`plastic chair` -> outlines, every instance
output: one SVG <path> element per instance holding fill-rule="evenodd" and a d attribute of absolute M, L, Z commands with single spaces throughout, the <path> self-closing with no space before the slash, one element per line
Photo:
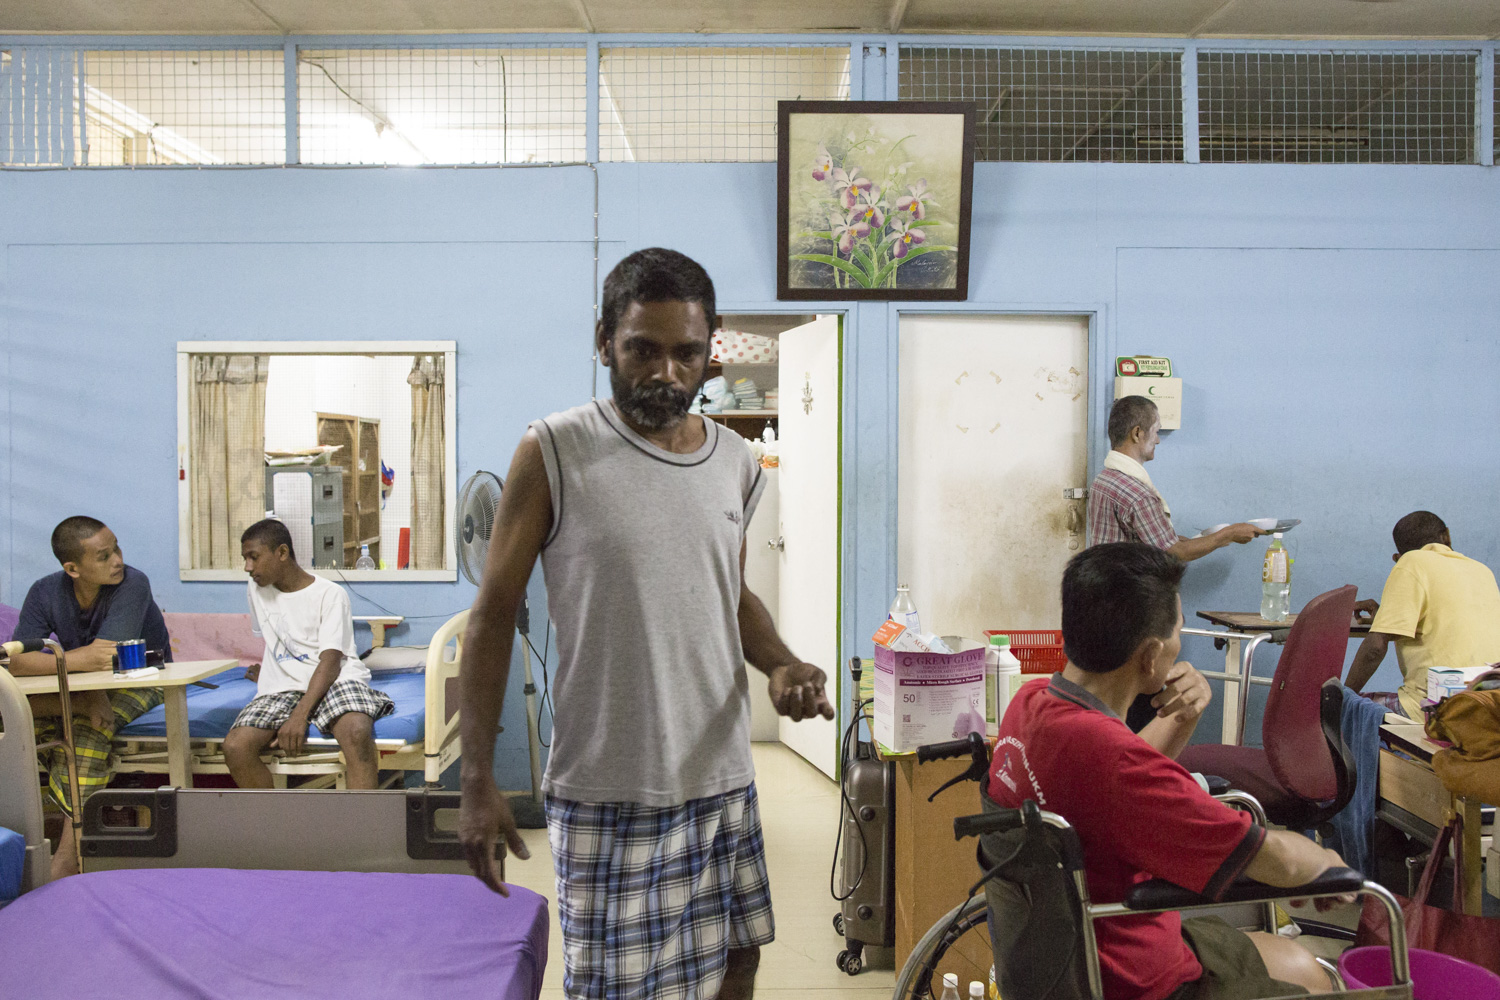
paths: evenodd
<path fill-rule="evenodd" d="M 1355 781 L 1353 759 L 1340 733 L 1340 714 L 1344 689 L 1340 681 L 1356 594 L 1355 586 L 1346 586 L 1311 599 L 1290 628 L 1274 677 L 1263 720 L 1263 748 L 1214 744 L 1188 746 L 1177 759 L 1187 770 L 1222 776 L 1233 786 L 1260 800 L 1270 821 L 1299 831 L 1316 828 L 1344 808 L 1353 794 Z"/>

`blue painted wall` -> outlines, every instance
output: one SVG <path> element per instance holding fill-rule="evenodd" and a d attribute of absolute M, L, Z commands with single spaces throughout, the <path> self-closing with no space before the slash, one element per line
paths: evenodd
<path fill-rule="evenodd" d="M 1496 387 L 1500 173 L 1484 167 L 981 164 L 976 171 L 971 309 L 1095 311 L 1101 354 L 1158 353 L 1172 356 L 1187 384 L 1184 428 L 1166 437 L 1152 470 L 1185 531 L 1237 516 L 1297 515 L 1295 602 L 1347 581 L 1376 596 L 1389 565 L 1389 526 L 1410 508 L 1429 507 L 1449 518 L 1460 551 L 1500 564 L 1493 509 L 1500 478 L 1500 388 Z M 54 569 L 45 538 L 60 515 L 86 509 L 110 522 L 168 610 L 239 610 L 242 587 L 177 581 L 174 343 L 194 339 L 457 339 L 459 478 L 481 467 L 503 472 L 527 421 L 589 397 L 594 181 L 587 170 L 314 169 L 0 172 L 5 303 L 0 375 L 0 602 L 17 603 L 32 579 Z M 600 166 L 601 268 L 641 245 L 670 244 L 700 258 L 715 276 L 724 308 L 774 310 L 774 167 L 768 164 Z M 845 651 L 862 653 L 895 588 L 895 364 L 900 305 L 866 304 L 848 310 L 845 328 Z M 361 594 L 414 618 L 392 641 L 419 642 L 474 592 L 460 584 L 358 584 L 356 612 L 374 611 Z M 1254 606 L 1259 547 L 1220 552 L 1190 568 L 1183 601 L 1188 609 Z M 503 785 L 525 786 L 524 722 L 516 670 L 496 767 Z M 1204 642 L 1187 649 L 1201 667 L 1217 656 Z M 1101 414 L 1111 387 L 1096 379 L 1094 405 Z M 1388 663 L 1374 686 L 1394 688 L 1395 667 Z M 1094 461 L 1106 447 L 1097 420 Z"/>

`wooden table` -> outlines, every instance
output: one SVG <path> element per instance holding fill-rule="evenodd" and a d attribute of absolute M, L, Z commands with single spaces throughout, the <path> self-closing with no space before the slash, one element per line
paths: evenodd
<path fill-rule="evenodd" d="M 353 621 L 357 623 L 363 623 L 369 626 L 372 632 L 372 646 L 377 648 L 385 645 L 385 631 L 387 627 L 395 627 L 404 622 L 404 616 L 390 615 L 392 616 L 353 616 Z"/>
<path fill-rule="evenodd" d="M 1441 782 L 1432 767 L 1432 756 L 1442 747 L 1427 739 L 1422 726 L 1407 720 L 1382 724 L 1376 817 L 1409 835 L 1432 845 L 1438 832 L 1457 814 L 1463 819 L 1463 839 L 1458 846 L 1465 878 L 1460 892 L 1464 914 L 1482 914 L 1482 803 L 1452 793 Z M 1396 748 L 1413 758 L 1394 753 Z"/>
<path fill-rule="evenodd" d="M 1197 616 L 1225 630 L 1221 632 L 1185 628 L 1182 633 L 1213 638 L 1225 647 L 1225 668 L 1223 673 L 1204 671 L 1205 676 L 1221 679 L 1224 683 L 1224 709 L 1222 715 L 1221 742 L 1230 745 L 1240 744 L 1244 736 L 1244 726 L 1248 705 L 1248 687 L 1251 682 L 1269 684 L 1269 680 L 1253 679 L 1253 658 L 1255 650 L 1262 642 L 1284 643 L 1287 634 L 1298 616 L 1290 613 L 1283 621 L 1271 621 L 1256 613 L 1224 611 L 1198 611 Z M 1369 623 L 1353 620 L 1350 626 L 1350 638 L 1363 638 L 1369 634 Z"/>
<path fill-rule="evenodd" d="M 95 671 L 68 673 L 69 690 L 73 694 L 89 691 L 135 688 L 161 688 L 164 692 L 169 778 L 171 785 L 183 788 L 192 787 L 190 752 L 186 697 L 186 686 L 237 665 L 238 660 L 212 660 L 176 662 L 163 667 L 153 676 L 142 678 L 116 676 L 112 671 Z M 55 672 L 43 675 L 19 676 L 15 679 L 22 693 L 28 695 L 58 693 L 58 681 Z"/>

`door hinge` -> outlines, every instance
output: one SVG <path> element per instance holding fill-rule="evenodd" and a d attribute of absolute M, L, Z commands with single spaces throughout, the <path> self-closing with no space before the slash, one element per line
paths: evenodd
<path fill-rule="evenodd" d="M 1063 499 L 1068 500 L 1080 500 L 1087 498 L 1088 490 L 1085 488 L 1071 488 L 1063 490 Z"/>

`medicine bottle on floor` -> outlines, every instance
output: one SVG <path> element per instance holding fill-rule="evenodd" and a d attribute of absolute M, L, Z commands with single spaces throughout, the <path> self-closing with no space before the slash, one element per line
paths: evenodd
<path fill-rule="evenodd" d="M 981 982 L 976 980 L 969 983 L 969 997 L 973 1000 L 984 1000 L 985 996 L 985 985 Z"/>
<path fill-rule="evenodd" d="M 1263 592 L 1261 610 L 1261 617 L 1269 621 L 1285 621 L 1289 612 L 1290 557 L 1282 543 L 1282 533 L 1276 532 L 1266 552 L 1262 570 Z"/>
<path fill-rule="evenodd" d="M 958 978 L 956 974 L 952 973 L 947 973 L 943 975 L 943 987 L 939 1000 L 960 1000 L 958 992 Z"/>
<path fill-rule="evenodd" d="M 353 567 L 357 570 L 376 569 L 377 565 L 369 553 L 369 546 L 366 544 L 361 546 L 361 554 Z"/>

